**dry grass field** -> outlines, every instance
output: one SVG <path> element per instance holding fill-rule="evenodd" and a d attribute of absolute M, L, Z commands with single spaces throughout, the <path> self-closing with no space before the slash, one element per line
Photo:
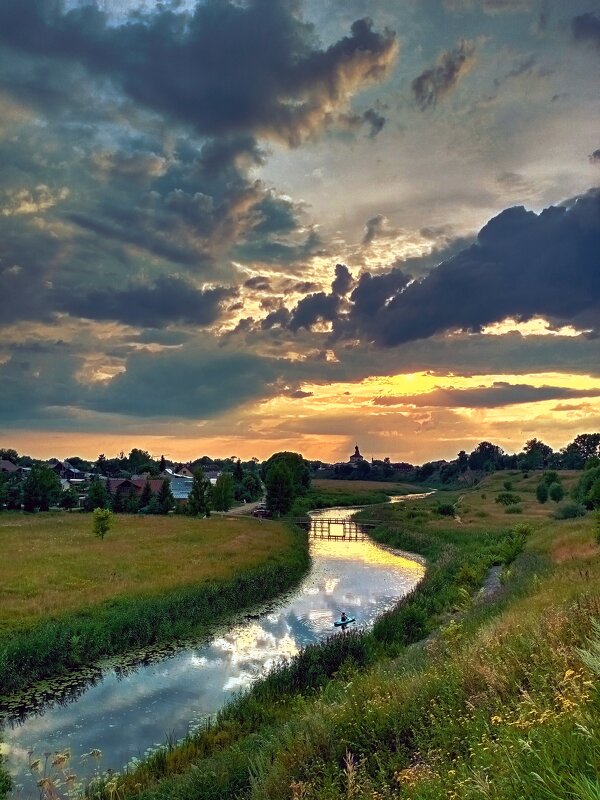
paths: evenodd
<path fill-rule="evenodd" d="M 4 513 L 0 518 L 0 633 L 21 623 L 84 609 L 115 598 L 155 595 L 178 587 L 229 578 L 261 564 L 290 546 L 292 534 L 284 525 L 274 521 L 215 517 L 205 520 L 174 516 L 115 515 L 113 527 L 103 541 L 92 536 L 92 515 L 50 512 L 31 515 Z"/>

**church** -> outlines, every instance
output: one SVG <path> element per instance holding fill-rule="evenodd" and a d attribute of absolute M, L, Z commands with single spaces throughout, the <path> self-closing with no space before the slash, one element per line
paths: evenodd
<path fill-rule="evenodd" d="M 358 444 L 356 444 L 354 453 L 349 457 L 349 463 L 355 466 L 364 461 L 366 461 L 362 455 L 359 450 Z"/>

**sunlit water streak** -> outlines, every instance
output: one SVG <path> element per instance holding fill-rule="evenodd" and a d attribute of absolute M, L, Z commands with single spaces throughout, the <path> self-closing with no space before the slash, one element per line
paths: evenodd
<path fill-rule="evenodd" d="M 364 628 L 415 586 L 424 573 L 422 564 L 367 541 L 347 542 L 310 539 L 312 562 L 311 570 L 299 588 L 268 608 L 206 641 L 176 651 L 168 656 L 125 673 L 109 666 L 94 683 L 76 698 L 62 703 L 49 703 L 39 712 L 8 721 L 2 734 L 10 771 L 17 782 L 16 797 L 37 796 L 36 779 L 28 770 L 28 751 L 35 751 L 34 759 L 46 752 L 71 751 L 70 770 L 83 779 L 98 768 L 93 759 L 82 760 L 82 756 L 96 747 L 102 751 L 101 768 L 119 770 L 132 759 L 139 758 L 163 743 L 167 736 L 179 739 L 194 729 L 202 719 L 218 710 L 238 691 L 244 689 L 284 657 L 293 656 L 303 646 L 334 634 L 333 623 L 344 609 Z M 318 517 L 347 518 L 357 509 L 339 508 L 312 513 Z"/>

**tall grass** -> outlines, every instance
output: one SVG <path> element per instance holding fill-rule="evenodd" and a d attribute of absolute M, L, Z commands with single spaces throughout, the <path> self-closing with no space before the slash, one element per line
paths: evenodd
<path fill-rule="evenodd" d="M 4 694 L 17 691 L 42 678 L 67 672 L 92 663 L 101 658 L 196 633 L 243 609 L 272 598 L 293 586 L 304 575 L 309 563 L 306 532 L 297 531 L 288 549 L 270 557 L 267 561 L 228 579 L 207 581 L 196 586 L 186 586 L 155 596 L 132 596 L 117 598 L 89 609 L 30 624 L 0 636 L 0 685 Z"/>
<path fill-rule="evenodd" d="M 6 798 L 12 787 L 12 781 L 9 774 L 4 768 L 2 762 L 2 756 L 0 753 L 0 800 L 4 800 Z"/>

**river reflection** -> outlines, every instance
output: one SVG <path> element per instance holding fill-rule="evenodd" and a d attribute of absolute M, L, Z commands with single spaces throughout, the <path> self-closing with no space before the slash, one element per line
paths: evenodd
<path fill-rule="evenodd" d="M 423 567 L 418 563 L 367 541 L 334 541 L 311 539 L 312 568 L 298 589 L 255 618 L 249 618 L 208 642 L 184 648 L 166 658 L 125 673 L 108 668 L 96 682 L 71 702 L 50 705 L 41 713 L 8 722 L 3 732 L 4 750 L 8 755 L 8 766 L 19 784 L 17 792 L 20 796 L 38 796 L 35 779 L 27 775 L 28 751 L 34 751 L 37 757 L 46 752 L 71 750 L 71 770 L 81 777 L 92 774 L 97 765 L 80 761 L 82 755 L 98 747 L 102 752 L 102 768 L 119 770 L 129 761 L 164 743 L 167 736 L 182 737 L 194 728 L 206 715 L 214 713 L 237 691 L 244 689 L 282 658 L 293 656 L 303 646 L 334 634 L 333 623 L 343 609 L 356 618 L 358 626 L 370 626 L 377 617 L 413 588 L 423 574 Z M 350 516 L 356 509 L 333 509 L 315 514 L 338 518 Z"/>

